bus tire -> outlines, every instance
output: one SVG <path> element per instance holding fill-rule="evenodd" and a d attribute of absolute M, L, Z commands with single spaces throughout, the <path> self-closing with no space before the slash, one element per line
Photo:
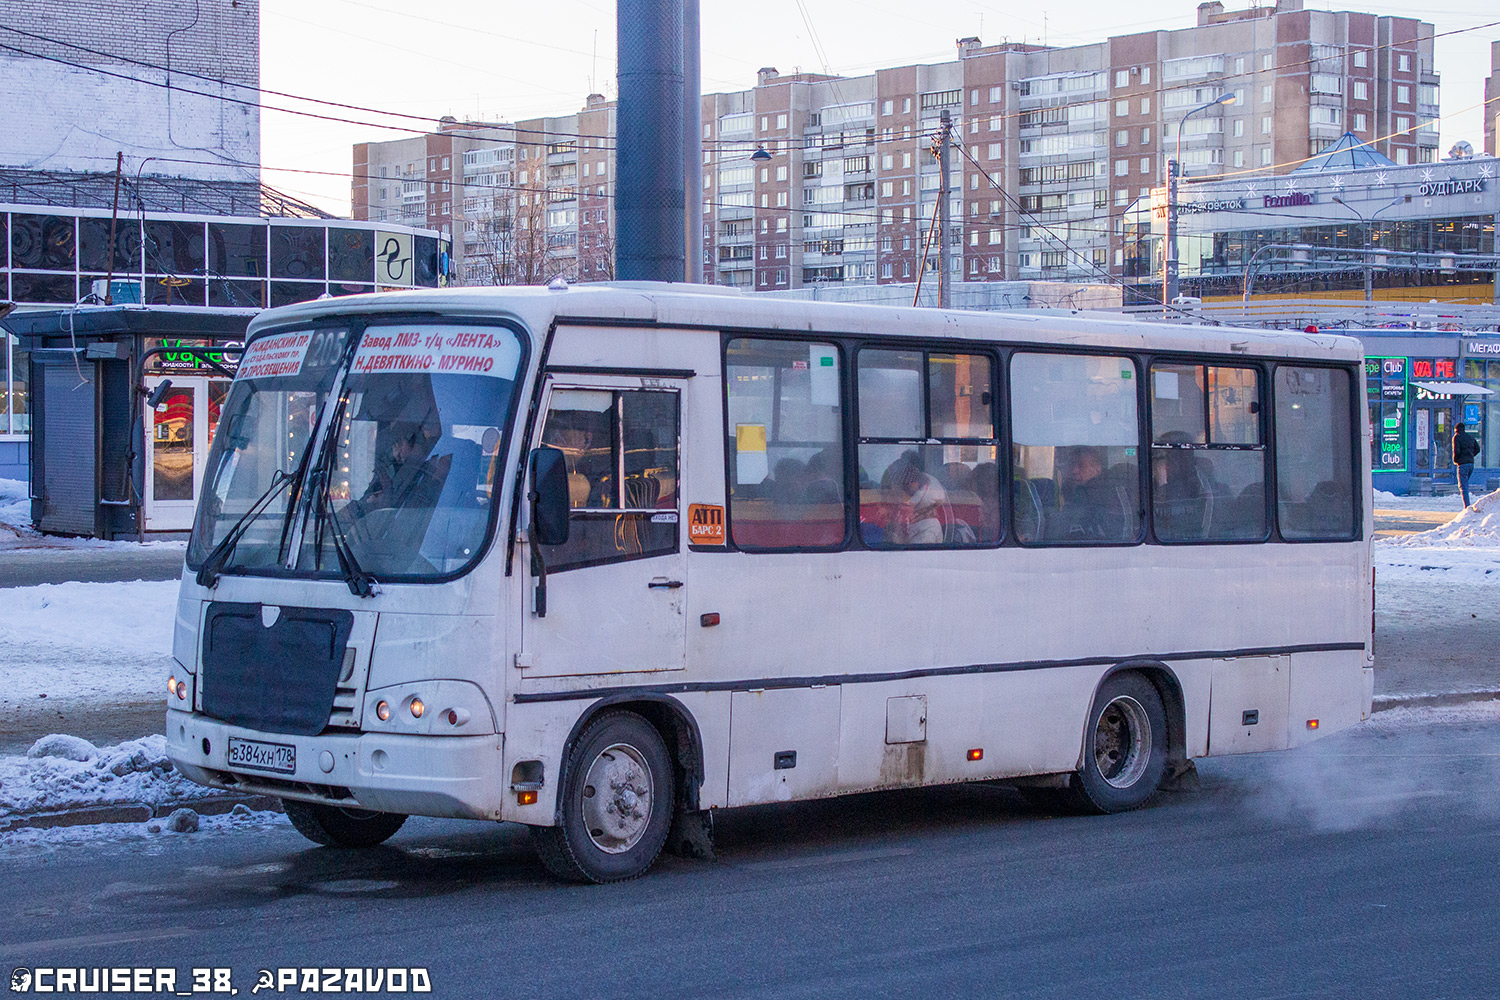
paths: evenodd
<path fill-rule="evenodd" d="M 640 715 L 628 711 L 608 712 L 588 724 L 568 752 L 556 827 L 532 827 L 533 839 L 542 863 L 551 874 L 566 881 L 604 883 L 637 878 L 652 866 L 667 840 L 674 808 L 673 763 L 659 732 Z"/>
<path fill-rule="evenodd" d="M 288 799 L 282 799 L 285 813 L 297 831 L 310 840 L 324 846 L 359 848 L 373 847 L 386 841 L 398 831 L 407 819 L 404 814 L 385 813 L 317 804 Z"/>
<path fill-rule="evenodd" d="M 1165 775 L 1168 753 L 1168 737 L 1165 708 L 1156 687 L 1140 673 L 1122 672 L 1108 677 L 1097 691 L 1086 728 L 1082 769 L 1071 777 L 1068 790 L 1078 810 L 1098 814 L 1122 812 L 1144 805 L 1158 789 Z"/>

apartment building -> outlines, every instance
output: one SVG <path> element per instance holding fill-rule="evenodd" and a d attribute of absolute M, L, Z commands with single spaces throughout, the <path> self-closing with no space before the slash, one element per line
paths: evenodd
<path fill-rule="evenodd" d="M 1436 161 L 1439 78 L 1433 64 L 1433 26 L 1414 18 L 1303 9 L 1302 0 L 1235 11 L 1213 0 L 1198 6 L 1196 24 L 1066 47 L 960 38 L 954 60 L 843 77 L 762 69 L 752 89 L 703 96 L 702 244 L 706 281 L 757 290 L 784 290 L 810 285 L 912 282 L 945 260 L 954 280 L 1119 280 L 1127 267 L 1122 222 L 1129 207 L 1163 182 L 1167 158 L 1179 148 L 1188 178 L 1246 171 L 1286 172 L 1351 132 L 1399 164 Z M 464 281 L 609 278 L 613 105 L 594 95 L 576 116 L 484 128 L 483 143 L 500 164 L 512 149 L 511 179 L 490 189 L 468 183 L 462 198 L 440 201 L 460 214 L 427 215 L 426 226 L 452 225 Z M 946 186 L 932 149 L 945 114 L 953 129 Z M 541 268 L 510 267 L 521 231 L 545 234 L 522 258 L 544 260 Z M 936 203 L 947 187 L 949 230 L 935 232 Z M 1236 100 L 1182 122 L 1187 113 L 1231 91 Z M 389 143 L 358 147 L 370 171 Z M 439 133 L 455 144 L 475 127 L 456 123 Z M 454 185 L 469 178 L 456 171 L 436 183 Z M 490 229 L 505 233 L 509 243 L 483 236 Z M 435 180 L 423 176 L 428 207 Z M 486 253 L 502 264 L 488 267 L 477 260 Z M 356 179 L 356 219 L 364 217 Z"/>

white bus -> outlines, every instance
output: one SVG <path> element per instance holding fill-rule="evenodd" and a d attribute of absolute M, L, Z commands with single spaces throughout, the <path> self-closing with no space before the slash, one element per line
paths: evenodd
<path fill-rule="evenodd" d="M 607 882 L 645 872 L 670 838 L 701 848 L 713 809 L 941 783 L 1007 779 L 1056 804 L 1103 813 L 1136 807 L 1199 756 L 1287 748 L 1358 722 L 1370 711 L 1373 687 L 1369 480 L 1361 345 L 1351 338 L 1098 320 L 1047 312 L 1006 315 L 817 304 L 657 285 L 423 291 L 315 302 L 269 311 L 255 321 L 212 448 L 180 593 L 166 730 L 178 769 L 209 786 L 281 796 L 297 829 L 320 844 L 375 845 L 415 814 L 528 824 L 547 868 L 566 878 Z"/>

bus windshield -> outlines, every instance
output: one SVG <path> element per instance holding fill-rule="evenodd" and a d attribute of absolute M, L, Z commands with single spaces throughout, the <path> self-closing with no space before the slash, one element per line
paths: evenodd
<path fill-rule="evenodd" d="M 281 370 L 265 376 L 255 340 L 249 345 L 223 419 L 206 471 L 207 486 L 189 552 L 189 564 L 200 563 L 266 492 L 288 475 L 296 478 L 250 522 L 222 565 L 229 572 L 289 564 L 296 575 L 322 576 L 353 571 L 377 580 L 437 578 L 454 574 L 476 559 L 485 541 L 521 354 L 520 338 L 507 327 L 462 324 L 404 323 L 366 326 L 351 353 L 341 340 L 326 374 L 314 373 L 310 356 L 296 373 L 294 361 L 283 361 Z M 304 517 L 289 517 L 288 504 L 303 509 Z"/>

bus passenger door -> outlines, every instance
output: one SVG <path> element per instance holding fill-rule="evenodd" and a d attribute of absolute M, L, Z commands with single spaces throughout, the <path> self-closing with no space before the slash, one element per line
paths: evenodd
<path fill-rule="evenodd" d="M 549 384 L 541 435 L 533 444 L 556 447 L 565 454 L 571 509 L 568 542 L 542 548 L 547 572 L 545 617 L 536 614 L 535 576 L 529 577 L 521 652 L 526 676 L 555 676 L 679 670 L 685 666 L 686 567 L 680 520 L 680 401 L 684 382 L 667 378 L 579 377 Z"/>

